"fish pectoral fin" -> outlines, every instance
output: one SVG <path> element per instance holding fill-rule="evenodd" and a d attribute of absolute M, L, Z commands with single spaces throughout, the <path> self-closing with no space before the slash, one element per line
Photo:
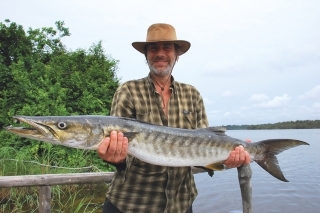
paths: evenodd
<path fill-rule="evenodd" d="M 205 168 L 207 167 L 199 166 L 194 166 L 194 167 L 202 169 L 208 172 L 208 175 L 212 177 L 214 175 L 214 171 L 211 169 Z"/>
<path fill-rule="evenodd" d="M 219 162 L 218 163 L 210 164 L 206 165 L 205 168 L 208 169 L 218 171 L 225 170 L 225 167 L 223 163 Z"/>
<path fill-rule="evenodd" d="M 127 137 L 129 141 L 135 138 L 135 136 L 139 133 L 137 132 L 123 132 L 125 138 L 126 137 Z"/>
<path fill-rule="evenodd" d="M 214 175 L 214 171 L 218 171 L 225 170 L 225 167 L 223 163 L 219 162 L 217 162 L 219 163 L 209 164 L 205 166 L 194 166 L 194 167 L 203 169 L 208 172 L 208 174 L 212 177 Z"/>

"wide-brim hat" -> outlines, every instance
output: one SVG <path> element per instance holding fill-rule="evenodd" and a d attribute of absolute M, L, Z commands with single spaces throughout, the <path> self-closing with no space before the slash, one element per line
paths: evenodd
<path fill-rule="evenodd" d="M 134 48 L 143 54 L 145 54 L 145 45 L 149 43 L 168 42 L 177 44 L 180 48 L 180 53 L 179 51 L 178 55 L 181 55 L 188 51 L 191 45 L 190 42 L 183 40 L 177 40 L 176 32 L 174 27 L 168 24 L 161 23 L 157 23 L 152 25 L 148 28 L 146 41 L 144 42 L 133 42 L 132 45 Z"/>

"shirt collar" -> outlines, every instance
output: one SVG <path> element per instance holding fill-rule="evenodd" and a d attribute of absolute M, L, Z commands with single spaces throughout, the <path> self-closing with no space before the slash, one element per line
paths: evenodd
<path fill-rule="evenodd" d="M 155 91 L 156 89 L 153 81 L 152 80 L 150 71 L 147 77 L 147 79 L 150 84 L 154 90 Z M 175 92 L 175 88 L 174 90 L 176 82 L 175 81 L 173 76 L 171 74 L 171 83 L 170 87 L 174 93 Z"/>

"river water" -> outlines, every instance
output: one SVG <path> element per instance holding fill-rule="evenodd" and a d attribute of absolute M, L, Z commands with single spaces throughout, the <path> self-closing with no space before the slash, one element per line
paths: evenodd
<path fill-rule="evenodd" d="M 320 129 L 307 129 L 305 130 L 231 130 L 227 131 L 227 135 L 244 140 L 249 138 L 254 142 L 267 139 L 284 138 L 298 139 L 307 142 L 311 146 L 301 146 L 285 151 L 277 156 L 281 168 L 286 178 L 290 182 L 282 182 L 272 176 L 255 163 L 251 164 L 253 176 L 251 180 L 252 186 L 253 212 L 258 213 L 320 213 Z M 242 213 L 242 204 L 237 171 L 236 169 L 231 169 L 226 171 L 216 172 L 212 178 L 208 174 L 204 173 L 196 174 L 195 179 L 198 191 L 198 196 L 195 201 L 193 207 L 194 213 Z"/>

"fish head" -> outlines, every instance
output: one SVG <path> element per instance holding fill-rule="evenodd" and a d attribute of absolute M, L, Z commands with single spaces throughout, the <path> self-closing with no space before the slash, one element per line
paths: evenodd
<path fill-rule="evenodd" d="M 86 149 L 96 149 L 102 140 L 104 136 L 103 130 L 99 128 L 97 123 L 95 123 L 95 119 L 86 118 L 86 119 L 80 116 L 14 116 L 13 119 L 17 122 L 27 124 L 27 126 L 21 127 L 16 127 L 10 126 L 5 128 L 5 130 L 10 132 L 19 136 L 42 141 L 51 143 L 75 148 Z"/>

